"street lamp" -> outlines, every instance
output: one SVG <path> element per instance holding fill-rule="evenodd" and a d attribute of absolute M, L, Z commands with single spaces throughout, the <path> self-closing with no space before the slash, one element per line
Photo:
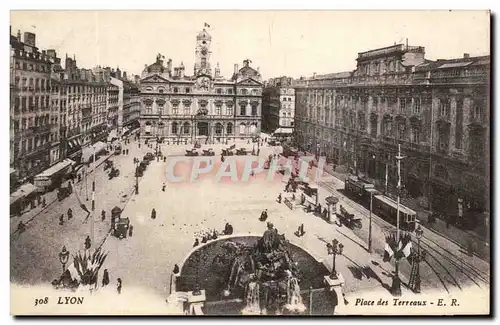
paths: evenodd
<path fill-rule="evenodd" d="M 371 253 L 372 253 L 372 217 L 373 199 L 373 191 L 370 191 L 370 205 L 369 224 L 368 245 L 368 252 Z M 372 158 L 375 159 L 375 155 L 372 155 Z"/>
<path fill-rule="evenodd" d="M 423 230 L 420 225 L 419 225 L 415 232 L 417 239 L 417 255 L 415 256 L 416 270 L 414 289 L 415 294 L 416 293 L 420 293 L 421 291 L 420 287 L 421 283 L 420 274 L 420 262 L 424 260 L 425 256 L 425 252 L 424 250 L 421 254 L 420 247 L 420 241 L 423 235 Z"/>
<path fill-rule="evenodd" d="M 397 202 L 397 215 L 396 217 L 397 221 L 396 244 L 397 246 L 400 241 L 400 201 L 401 179 L 401 161 L 404 157 L 401 154 L 401 146 L 399 143 L 398 148 L 398 155 L 396 156 L 397 162 L 398 171 Z M 393 278 L 393 282 L 391 287 L 391 291 L 394 296 L 401 296 L 401 282 L 399 278 L 399 259 L 395 259 L 395 273 Z"/>
<path fill-rule="evenodd" d="M 336 255 L 342 255 L 343 248 L 343 244 L 339 243 L 337 239 L 334 239 L 331 244 L 327 242 L 327 247 L 328 255 L 333 255 L 333 258 L 332 271 L 329 278 L 333 279 L 338 279 L 337 273 L 336 270 Z"/>
<path fill-rule="evenodd" d="M 63 246 L 62 250 L 59 254 L 59 259 L 62 265 L 63 269 L 63 273 L 64 273 L 66 269 L 65 266 L 67 263 L 69 259 L 69 250 L 68 252 L 65 246 Z"/>
<path fill-rule="evenodd" d="M 136 159 L 136 164 L 135 177 L 136 175 L 135 193 L 137 196 L 139 193 L 139 185 L 138 178 L 139 180 L 138 172 L 140 164 L 138 159 L 137 161 Z"/>

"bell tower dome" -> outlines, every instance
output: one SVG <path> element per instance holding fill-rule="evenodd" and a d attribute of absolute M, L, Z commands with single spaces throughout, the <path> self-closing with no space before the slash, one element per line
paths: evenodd
<path fill-rule="evenodd" d="M 195 60 L 194 75 L 202 75 L 200 74 L 208 75 L 212 76 L 211 67 L 211 53 L 212 55 L 211 48 L 211 35 L 204 29 L 198 33 L 196 39 Z"/>

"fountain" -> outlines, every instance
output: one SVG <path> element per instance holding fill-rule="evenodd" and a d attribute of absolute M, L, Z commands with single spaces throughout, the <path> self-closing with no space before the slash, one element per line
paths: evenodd
<path fill-rule="evenodd" d="M 244 315 L 260 315 L 261 313 L 260 302 L 260 286 L 258 282 L 254 281 L 253 281 L 248 284 L 246 298 L 246 307 L 240 312 Z"/>
<path fill-rule="evenodd" d="M 205 256 L 201 264 L 195 253 L 183 263 L 180 277 L 177 283 L 177 291 L 191 291 L 196 286 L 196 268 L 205 270 L 199 284 L 206 292 L 206 301 L 205 310 L 207 314 L 245 315 L 303 314 L 309 309 L 303 300 L 301 287 L 308 289 L 309 295 L 311 288 L 323 288 L 323 278 L 330 273 L 327 268 L 298 246 L 290 243 L 284 236 L 277 233 L 272 224 L 268 224 L 268 228 L 262 236 L 254 235 L 246 235 L 220 239 L 200 248 L 198 253 Z M 319 308 L 325 309 L 327 305 L 323 304 L 312 311 L 319 314 Z M 317 300 L 324 291 L 316 293 Z M 327 310 L 326 315 L 331 311 Z"/>
<path fill-rule="evenodd" d="M 306 309 L 306 308 L 302 301 L 302 297 L 300 293 L 300 288 L 297 280 L 291 273 L 288 273 L 287 288 L 287 303 L 284 307 L 287 311 L 298 313 L 303 313 Z"/>

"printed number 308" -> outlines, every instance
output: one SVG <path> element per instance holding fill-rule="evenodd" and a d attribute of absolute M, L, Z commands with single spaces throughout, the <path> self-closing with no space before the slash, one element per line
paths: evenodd
<path fill-rule="evenodd" d="M 48 297 L 44 297 L 46 298 L 35 299 L 35 306 L 46 304 L 48 303 Z"/>

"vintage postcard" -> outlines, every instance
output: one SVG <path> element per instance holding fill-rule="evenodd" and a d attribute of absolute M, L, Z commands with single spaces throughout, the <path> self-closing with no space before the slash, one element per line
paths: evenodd
<path fill-rule="evenodd" d="M 291 315 L 490 315 L 490 79 L 490 11 L 477 11 L 12 11 L 10 25 L 10 273 L 11 315 Z"/>

